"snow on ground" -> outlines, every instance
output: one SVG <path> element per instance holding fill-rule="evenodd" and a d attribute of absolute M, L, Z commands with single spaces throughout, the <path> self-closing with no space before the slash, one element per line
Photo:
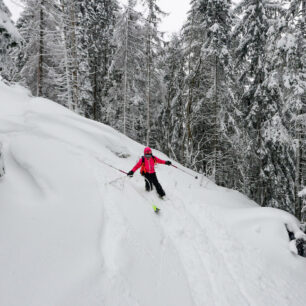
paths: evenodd
<path fill-rule="evenodd" d="M 171 167 L 159 165 L 157 170 L 159 179 L 167 194 L 166 200 L 160 200 L 154 192 L 145 193 L 143 180 L 139 174 L 129 178 L 101 162 L 109 163 L 128 172 L 142 154 L 144 147 L 107 126 L 83 118 L 48 100 L 31 97 L 27 91 L 19 86 L 9 87 L 0 82 L 0 137 L 5 158 L 6 174 L 0 180 L 0 306 L 36 306 L 140 306 L 281 305 L 306 305 L 306 258 L 295 255 L 291 250 L 285 223 L 298 237 L 304 235 L 299 230 L 299 223 L 293 216 L 275 209 L 261 208 L 238 192 L 219 187 L 203 177 L 197 180 Z M 157 204 L 161 209 L 159 216 L 153 212 L 151 204 Z M 167 159 L 165 155 L 154 150 L 156 156 Z"/>
<path fill-rule="evenodd" d="M 2 146 L 3 146 L 1 142 L 0 143 L 0 178 L 4 176 L 5 175 L 5 171 L 4 158 L 2 151 Z"/>

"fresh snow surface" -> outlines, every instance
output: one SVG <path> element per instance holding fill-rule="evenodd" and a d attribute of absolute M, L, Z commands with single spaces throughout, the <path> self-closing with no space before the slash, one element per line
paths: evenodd
<path fill-rule="evenodd" d="M 3 144 L 6 173 L 0 180 L 0 306 L 192 306 L 229 305 L 234 306 L 259 305 L 306 305 L 306 259 L 295 254 L 294 246 L 289 241 L 285 225 L 300 238 L 304 235 L 299 230 L 299 222 L 290 214 L 276 209 L 261 208 L 238 192 L 217 186 L 203 176 L 196 180 L 171 166 L 159 165 L 157 169 L 158 177 L 167 194 L 166 200 L 160 200 L 154 191 L 145 192 L 143 179 L 137 172 L 132 179 L 102 163 L 101 160 L 128 172 L 140 157 L 144 147 L 109 127 L 83 118 L 56 104 L 45 99 L 31 97 L 26 90 L 19 86 L 9 87 L 0 81 L 0 140 Z M 158 215 L 153 212 L 152 203 L 162 208 Z M 154 150 L 156 156 L 167 159 L 165 155 Z"/>
<path fill-rule="evenodd" d="M 3 146 L 1 142 L 0 143 L 0 179 L 3 175 L 4 177 L 5 172 L 4 157 L 3 158 L 2 148 Z"/>

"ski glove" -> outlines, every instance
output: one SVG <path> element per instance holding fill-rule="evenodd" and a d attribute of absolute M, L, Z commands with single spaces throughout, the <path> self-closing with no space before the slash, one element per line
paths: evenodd
<path fill-rule="evenodd" d="M 127 175 L 131 177 L 133 176 L 134 172 L 132 170 L 128 172 Z"/>
<path fill-rule="evenodd" d="M 172 164 L 171 161 L 166 161 L 165 164 L 169 166 Z"/>

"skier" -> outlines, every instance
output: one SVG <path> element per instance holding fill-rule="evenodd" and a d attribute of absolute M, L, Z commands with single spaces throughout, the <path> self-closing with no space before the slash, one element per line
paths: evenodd
<path fill-rule="evenodd" d="M 145 180 L 145 189 L 150 192 L 153 188 L 153 184 L 155 187 L 157 192 L 162 199 L 165 194 L 165 193 L 162 187 L 158 181 L 154 167 L 156 163 L 162 164 L 171 165 L 171 161 L 165 161 L 158 158 L 152 155 L 152 151 L 151 148 L 147 147 L 144 150 L 144 156 L 142 156 L 138 162 L 134 167 L 134 168 L 126 174 L 131 177 L 132 177 L 135 171 L 141 167 L 140 173 L 144 176 Z"/>

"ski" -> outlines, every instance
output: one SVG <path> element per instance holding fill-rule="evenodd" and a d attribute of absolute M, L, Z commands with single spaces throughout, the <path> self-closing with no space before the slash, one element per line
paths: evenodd
<path fill-rule="evenodd" d="M 158 213 L 160 210 L 160 208 L 156 207 L 158 206 L 152 205 L 152 207 L 155 213 Z"/>

